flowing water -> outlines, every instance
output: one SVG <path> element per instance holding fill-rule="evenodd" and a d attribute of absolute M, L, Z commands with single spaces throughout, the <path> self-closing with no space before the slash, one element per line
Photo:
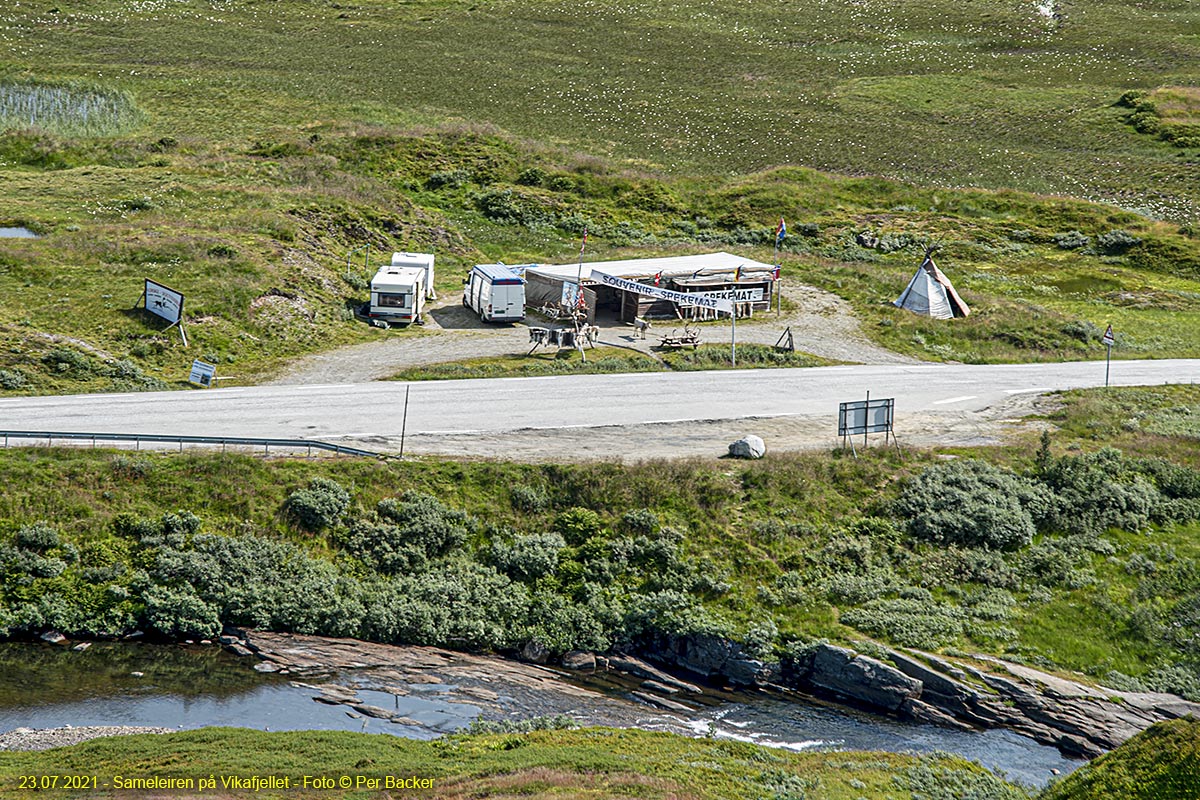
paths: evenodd
<path fill-rule="evenodd" d="M 818 749 L 947 752 L 963 755 L 1026 785 L 1042 786 L 1056 769 L 1065 775 L 1084 762 L 1065 758 L 1056 750 L 1007 731 L 965 732 L 925 725 L 904 724 L 891 719 L 766 692 L 709 691 L 686 711 L 661 711 L 635 701 L 630 692 L 639 689 L 639 681 L 608 677 L 577 678 L 573 683 L 598 692 L 593 703 L 575 693 L 532 692 L 517 685 L 487 684 L 496 692 L 485 701 L 471 700 L 470 689 L 434 673 L 390 692 L 352 672 L 317 677 L 261 674 L 252 669 L 252 663 L 214 647 L 138 644 L 97 643 L 82 652 L 44 644 L 4 643 L 0 645 L 0 729 L 101 725 L 156 726 L 189 729 L 205 726 L 232 726 L 274 730 L 327 729 L 384 733 L 426 740 L 468 726 L 475 718 L 508 719 L 567 713 L 584 724 L 614 725 L 739 740 L 794 750 Z M 312 702 L 320 692 L 312 684 L 327 682 L 353 688 L 359 702 L 395 713 L 399 722 L 359 715 L 347 706 Z"/>

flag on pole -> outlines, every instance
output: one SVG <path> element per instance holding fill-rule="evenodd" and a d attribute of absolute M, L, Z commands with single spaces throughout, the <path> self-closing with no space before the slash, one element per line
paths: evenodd
<path fill-rule="evenodd" d="M 773 274 L 772 276 L 773 280 L 778 281 L 780 277 L 781 269 L 779 265 L 776 265 L 773 270 Z"/>
<path fill-rule="evenodd" d="M 781 245 L 785 237 L 787 232 L 785 220 L 782 216 L 776 229 L 776 246 Z"/>
<path fill-rule="evenodd" d="M 653 278 L 653 285 L 657 287 L 661 282 L 662 274 L 661 270 L 655 274 Z"/>
<path fill-rule="evenodd" d="M 586 227 L 585 228 L 583 234 L 580 251 L 580 259 L 582 259 L 588 236 L 588 231 Z"/>
<path fill-rule="evenodd" d="M 736 269 L 734 279 L 735 282 L 740 281 L 741 277 L 742 269 L 742 265 L 739 265 Z"/>

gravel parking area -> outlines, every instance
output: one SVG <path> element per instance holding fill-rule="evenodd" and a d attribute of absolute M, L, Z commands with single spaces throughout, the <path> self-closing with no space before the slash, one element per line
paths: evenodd
<path fill-rule="evenodd" d="M 379 340 L 302 358 L 269 383 L 285 385 L 359 383 L 383 379 L 405 368 L 482 357 L 526 353 L 530 348 L 527 324 L 486 325 L 462 305 L 458 293 L 442 298 L 428 313 L 423 331 L 378 330 Z M 837 296 L 813 287 L 785 285 L 784 291 L 797 309 L 781 317 L 770 311 L 738 322 L 737 342 L 774 345 L 786 328 L 791 328 L 797 350 L 840 361 L 871 364 L 912 363 L 916 360 L 879 347 L 863 337 L 849 304 Z M 652 352 L 659 335 L 683 328 L 682 321 L 654 321 L 646 339 L 637 338 L 631 325 L 600 320 L 600 351 L 606 346 Z M 729 324 L 702 325 L 701 338 L 708 343 L 728 343 L 730 334 Z"/>

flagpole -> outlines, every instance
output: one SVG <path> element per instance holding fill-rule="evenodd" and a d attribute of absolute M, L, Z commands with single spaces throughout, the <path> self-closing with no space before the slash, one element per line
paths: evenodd
<path fill-rule="evenodd" d="M 589 231 L 585 225 L 579 254 L 576 285 L 577 285 L 576 310 L 577 312 L 582 296 L 582 278 L 581 280 L 583 256 Z"/>
<path fill-rule="evenodd" d="M 779 238 L 777 234 L 775 239 L 774 250 L 774 264 L 776 268 L 776 277 L 774 282 L 774 286 L 777 296 L 777 317 L 781 316 L 781 296 L 779 282 Z"/>

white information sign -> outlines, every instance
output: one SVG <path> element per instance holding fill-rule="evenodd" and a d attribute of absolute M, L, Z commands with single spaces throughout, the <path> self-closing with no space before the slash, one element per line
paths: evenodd
<path fill-rule="evenodd" d="M 149 279 L 145 279 L 145 308 L 152 313 L 163 318 L 172 323 L 178 323 L 181 318 L 184 300 L 184 296 L 180 293 Z"/>
<path fill-rule="evenodd" d="M 838 435 L 843 437 L 878 432 L 888 432 L 892 430 L 894 421 L 894 398 L 839 403 Z"/>
<path fill-rule="evenodd" d="M 212 387 L 215 377 L 215 373 L 216 369 L 215 365 L 207 363 L 197 359 L 193 361 L 189 382 L 195 384 L 208 388 Z"/>
<path fill-rule="evenodd" d="M 669 300 L 683 306 L 697 306 L 733 314 L 733 302 L 730 298 L 717 296 L 723 293 L 692 293 L 673 291 L 620 278 L 592 269 L 591 276 L 603 284 L 627 291 Z"/>

